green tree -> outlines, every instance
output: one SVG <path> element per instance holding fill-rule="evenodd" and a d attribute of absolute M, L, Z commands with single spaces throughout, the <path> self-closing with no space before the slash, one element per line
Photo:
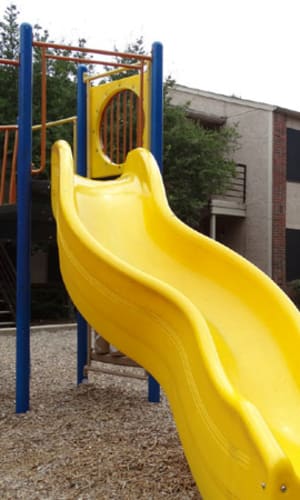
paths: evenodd
<path fill-rule="evenodd" d="M 0 124 L 15 124 L 17 115 L 17 105 L 18 87 L 17 69 L 15 66 L 5 65 L 0 65 Z M 19 27 L 17 21 L 19 13 L 15 5 L 10 5 L 4 12 L 3 18 L 0 22 L 0 57 L 4 59 L 14 60 L 18 60 L 19 44 Z"/>
<path fill-rule="evenodd" d="M 167 78 L 164 89 L 164 149 L 163 162 L 164 168 L 163 173 L 164 181 L 170 205 L 176 214 L 184 221 L 195 229 L 199 229 L 201 210 L 208 202 L 213 195 L 225 193 L 235 173 L 235 163 L 233 159 L 233 154 L 238 147 L 239 134 L 236 127 L 223 126 L 217 129 L 208 129 L 202 126 L 188 118 L 188 103 L 184 106 L 173 106 L 170 91 L 175 82 Z"/>
<path fill-rule="evenodd" d="M 48 59 L 47 66 L 47 121 L 52 121 L 76 115 L 76 80 L 77 64 L 73 62 L 53 59 Z M 15 124 L 17 119 L 18 74 L 15 66 L 0 65 L 0 124 Z M 0 26 L 0 58 L 18 60 L 19 54 L 19 36 L 20 26 L 18 22 L 19 12 L 15 4 L 11 4 L 5 10 Z M 35 46 L 33 57 L 33 124 L 40 124 L 41 120 L 41 49 Z M 51 146 L 56 139 L 63 138 L 72 143 L 72 125 L 68 124 L 47 131 L 47 149 L 49 154 Z M 46 50 L 49 55 L 69 57 L 68 56 L 85 58 L 85 53 L 79 51 L 75 53 L 67 48 L 70 44 L 63 41 L 60 44 L 67 45 L 66 49 L 58 49 L 50 48 Z M 33 37 L 34 41 L 52 43 L 49 32 L 36 24 L 33 28 Z M 35 167 L 39 167 L 40 157 L 40 132 L 33 132 L 33 162 Z M 78 42 L 79 49 L 85 46 L 86 40 L 82 38 Z M 48 163 L 51 155 L 47 154 Z"/>
<path fill-rule="evenodd" d="M 124 52 L 128 54 L 132 54 L 132 57 L 128 56 L 124 57 L 116 55 L 115 60 L 119 65 L 123 64 L 128 65 L 133 65 L 138 62 L 134 55 L 135 54 L 142 55 L 146 54 L 143 37 L 141 36 L 134 42 L 127 44 Z M 136 69 L 127 69 L 110 77 L 109 80 L 117 80 L 122 78 L 131 76 L 138 73 Z M 117 54 L 119 52 L 118 48 L 115 45 L 114 50 Z M 107 71 L 112 68 L 108 65 L 104 67 Z"/>
<path fill-rule="evenodd" d="M 76 115 L 76 77 L 78 64 L 71 61 L 67 61 L 50 57 L 47 61 L 47 123 Z M 35 124 L 41 123 L 41 67 L 42 61 L 41 48 L 35 46 L 34 50 L 33 79 L 33 119 Z M 49 167 L 50 155 L 50 149 L 53 143 L 59 139 L 64 139 L 70 143 L 73 143 L 73 134 L 72 123 L 47 129 L 47 161 Z M 46 49 L 49 56 L 59 56 L 77 58 L 86 58 L 86 53 L 80 51 L 75 52 L 67 48 L 70 43 L 61 40 L 60 44 L 66 46 L 63 49 L 51 48 Z M 43 30 L 40 26 L 34 25 L 34 40 L 40 42 L 53 43 L 47 30 Z M 33 160 L 37 167 L 40 155 L 39 151 L 40 137 L 39 133 L 33 134 Z M 81 48 L 85 46 L 86 40 L 82 38 L 78 40 L 78 47 Z"/>
<path fill-rule="evenodd" d="M 169 76 L 164 83 L 164 126 L 163 130 L 164 140 L 163 167 L 163 177 L 169 202 L 171 207 L 178 217 L 191 226 L 198 230 L 201 216 L 201 210 L 208 202 L 212 195 L 225 193 L 235 173 L 235 164 L 232 158 L 238 146 L 239 135 L 236 127 L 221 127 L 217 129 L 208 129 L 191 120 L 188 116 L 188 103 L 183 106 L 173 105 L 170 92 L 175 83 Z M 145 54 L 143 38 L 139 37 L 134 43 L 127 45 L 125 52 L 130 53 Z M 134 57 L 116 57 L 118 63 L 131 64 L 136 62 Z M 113 75 L 112 79 L 123 78 L 124 74 Z M 130 70 L 124 75 L 129 76 L 135 72 Z"/>
<path fill-rule="evenodd" d="M 238 135 L 235 127 L 226 127 L 210 130 L 200 126 L 187 117 L 188 102 L 185 106 L 173 106 L 169 91 L 174 83 L 169 77 L 164 85 L 164 180 L 169 201 L 174 212 L 189 225 L 198 228 L 200 219 L 201 208 L 206 204 L 212 195 L 224 192 L 233 176 L 235 168 L 232 158 L 238 142 Z M 77 65 L 72 62 L 50 59 L 47 65 L 47 120 L 52 121 L 76 114 L 76 77 Z M 14 67 L 0 65 L 0 123 L 15 123 L 17 114 L 17 73 Z M 12 4 L 6 9 L 0 25 L 0 58 L 18 59 L 19 37 L 18 11 L 16 6 Z M 35 46 L 34 55 L 34 73 L 33 121 L 37 125 L 41 120 L 41 50 Z M 134 54 L 144 55 L 145 51 L 143 38 L 141 37 L 126 46 L 125 52 L 133 55 L 128 57 L 116 56 L 115 61 L 119 64 L 131 64 L 136 62 Z M 72 143 L 72 127 L 68 125 L 47 131 L 48 150 L 56 138 L 63 138 Z M 48 31 L 35 24 L 34 29 L 34 39 L 38 41 L 51 42 Z M 34 133 L 33 156 L 35 165 L 39 167 L 39 133 Z M 48 53 L 55 55 L 71 56 L 71 51 L 67 48 L 63 50 L 49 49 Z M 118 75 L 113 75 L 111 79 L 121 78 L 133 74 L 137 70 L 128 70 Z M 84 47 L 86 41 L 82 38 L 79 42 L 79 47 Z M 76 54 L 72 53 L 73 56 L 85 57 L 80 51 Z"/>

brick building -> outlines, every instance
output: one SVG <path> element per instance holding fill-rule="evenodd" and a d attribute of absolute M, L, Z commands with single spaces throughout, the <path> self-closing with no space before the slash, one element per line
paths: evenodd
<path fill-rule="evenodd" d="M 208 234 L 232 248 L 254 263 L 275 280 L 280 286 L 285 287 L 286 282 L 300 278 L 300 259 L 298 255 L 300 248 L 300 113 L 272 105 L 216 94 L 182 86 L 176 84 L 171 94 L 174 104 L 188 104 L 189 113 L 192 118 L 207 126 L 223 126 L 236 124 L 241 137 L 239 150 L 234 154 L 237 165 L 237 175 L 229 192 L 225 196 L 212 198 L 209 209 L 209 220 L 206 226 Z"/>

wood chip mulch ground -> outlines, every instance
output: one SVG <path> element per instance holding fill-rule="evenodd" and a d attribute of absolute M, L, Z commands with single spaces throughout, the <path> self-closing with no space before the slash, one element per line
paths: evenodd
<path fill-rule="evenodd" d="M 88 385 L 76 386 L 76 331 L 62 330 L 44 330 L 33 332 L 31 339 L 32 354 L 31 407 L 29 412 L 22 415 L 15 415 L 15 335 L 0 333 L 0 499 L 53 500 L 157 500 L 161 499 L 184 500 L 201 500 L 187 464 L 166 399 L 163 394 L 161 404 L 147 403 L 147 385 L 146 381 L 101 374 L 90 373 Z"/>

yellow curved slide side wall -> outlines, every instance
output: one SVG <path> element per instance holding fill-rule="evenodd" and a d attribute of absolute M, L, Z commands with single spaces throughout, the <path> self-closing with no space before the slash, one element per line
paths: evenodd
<path fill-rule="evenodd" d="M 119 349 L 138 362 L 159 381 L 168 397 L 185 454 L 196 482 L 205 500 L 239 499 L 243 500 L 278 499 L 300 500 L 300 362 L 300 331 L 299 312 L 279 288 L 257 268 L 227 248 L 192 230 L 179 221 L 169 209 L 158 167 L 149 152 L 139 149 L 130 153 L 122 175 L 114 181 L 94 181 L 74 175 L 71 150 L 65 142 L 60 141 L 54 146 L 52 156 L 52 205 L 56 220 L 60 262 L 63 279 L 73 301 L 92 326 Z"/>
<path fill-rule="evenodd" d="M 112 163 L 108 157 L 104 154 L 100 138 L 100 127 L 102 115 L 105 108 L 114 95 L 125 90 L 130 90 L 140 97 L 140 75 L 134 75 L 129 77 L 96 86 L 89 86 L 88 89 L 88 154 L 88 176 L 92 178 L 101 178 L 110 177 L 122 173 L 123 165 Z M 143 147 L 149 148 L 150 137 L 149 126 L 150 121 L 149 90 L 149 71 L 144 73 L 143 100 L 144 123 L 143 136 Z"/>

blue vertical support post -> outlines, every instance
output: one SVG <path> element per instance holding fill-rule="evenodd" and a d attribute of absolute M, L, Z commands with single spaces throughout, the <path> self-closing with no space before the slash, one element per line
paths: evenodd
<path fill-rule="evenodd" d="M 163 47 L 161 43 L 155 42 L 152 46 L 152 60 L 151 83 L 151 130 L 150 145 L 151 151 L 157 162 L 161 172 L 163 171 Z"/>
<path fill-rule="evenodd" d="M 157 162 L 161 172 L 163 168 L 163 47 L 161 43 L 155 42 L 152 46 L 152 56 L 151 79 L 151 124 L 150 128 L 151 132 L 150 141 L 150 145 L 151 151 Z M 160 387 L 157 381 L 149 374 L 148 383 L 148 398 L 149 402 L 160 402 Z"/>
<path fill-rule="evenodd" d="M 82 176 L 87 176 L 87 97 L 86 84 L 83 77 L 87 69 L 84 65 L 79 65 L 77 73 L 77 150 L 76 154 L 77 158 L 77 173 Z M 87 379 L 84 368 L 87 362 L 88 346 L 88 324 L 79 311 L 77 314 L 77 383 L 79 384 Z"/>
<path fill-rule="evenodd" d="M 23 413 L 29 410 L 30 394 L 30 324 L 31 288 L 30 267 L 31 241 L 31 173 L 32 151 L 32 27 L 28 24 L 22 24 L 20 32 L 19 79 L 18 100 L 18 124 L 19 132 L 17 178 L 17 267 L 16 300 L 17 307 L 16 322 L 16 413 Z"/>

